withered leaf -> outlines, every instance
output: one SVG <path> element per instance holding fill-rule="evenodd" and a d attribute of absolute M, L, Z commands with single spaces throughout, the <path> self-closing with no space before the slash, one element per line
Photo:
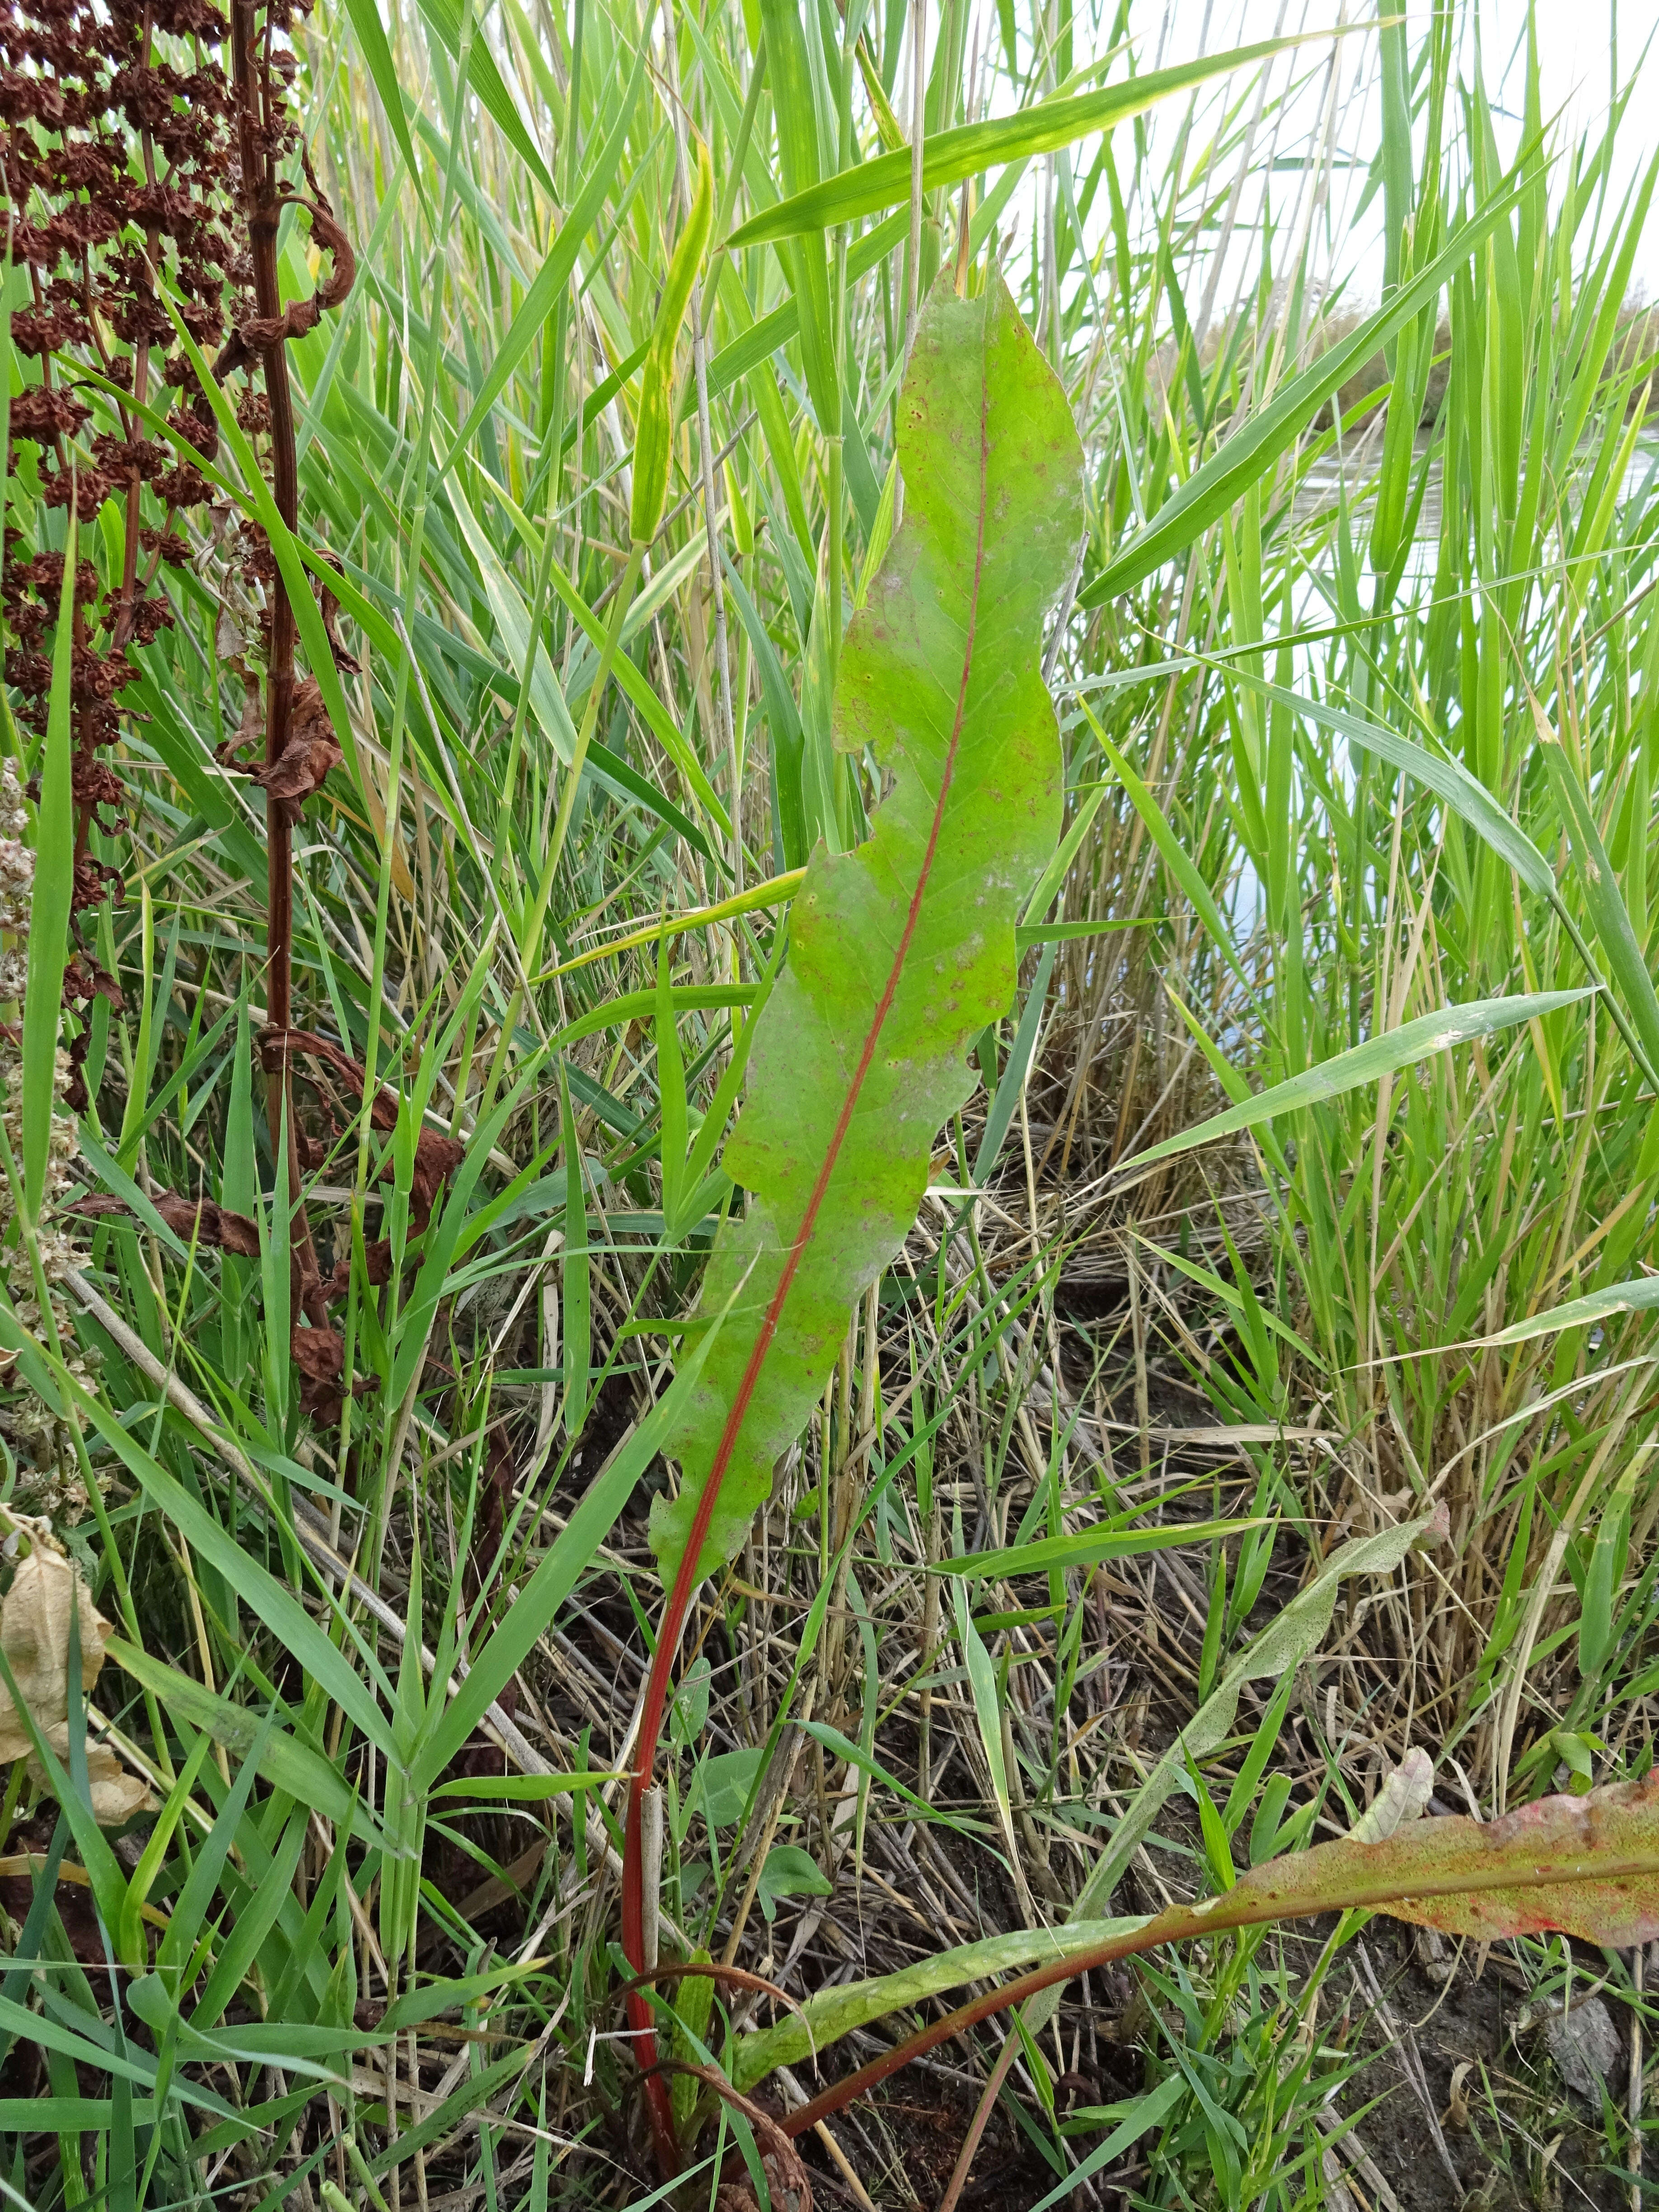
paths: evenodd
<path fill-rule="evenodd" d="M 294 1329 L 290 1351 L 301 1376 L 301 1409 L 322 1426 L 337 1425 L 343 1409 L 343 1376 L 344 1350 L 343 1339 L 333 1330 L 313 1326 Z M 363 1396 L 378 1388 L 378 1377 L 358 1378 L 352 1389 L 353 1398 Z"/>
<path fill-rule="evenodd" d="M 309 1031 L 265 1030 L 258 1038 L 262 1067 L 267 1074 L 279 1074 L 286 1060 L 308 1059 L 346 1085 L 349 1097 L 349 1112 L 354 1115 L 362 1100 L 367 1079 L 365 1070 L 331 1040 Z M 378 1089 L 371 1108 L 371 1127 L 384 1133 L 396 1127 L 398 1107 L 394 1095 L 383 1088 Z M 306 1076 L 332 1109 L 338 1103 L 327 1084 L 313 1071 L 306 1071 Z"/>
<path fill-rule="evenodd" d="M 345 1118 L 326 1079 L 332 1074 L 345 1086 L 350 1103 L 346 1113 L 355 1113 L 363 1097 L 366 1071 L 330 1040 L 311 1032 L 290 1030 L 262 1031 L 259 1040 L 262 1066 L 268 1074 L 279 1073 L 285 1060 L 309 1059 L 322 1073 L 307 1070 L 307 1077 L 336 1117 L 336 1134 L 342 1133 Z M 416 1230 L 425 1227 L 441 1184 L 457 1170 L 466 1151 L 462 1142 L 426 1127 L 418 1134 L 411 1180 L 410 1215 Z M 394 1094 L 378 1087 L 370 1109 L 371 1127 L 383 1133 L 396 1127 L 398 1108 Z M 392 1173 L 389 1161 L 382 1170 L 383 1177 Z"/>
<path fill-rule="evenodd" d="M 367 1280 L 371 1287 L 381 1287 L 392 1280 L 392 1246 L 389 1239 L 366 1240 L 363 1247 Z M 351 1258 L 349 1246 L 337 1260 L 325 1285 L 325 1297 L 331 1302 L 346 1296 L 350 1287 Z"/>
<path fill-rule="evenodd" d="M 92 1692 L 100 1671 L 112 1626 L 98 1613 L 76 1568 L 67 1558 L 37 1541 L 19 1565 L 0 1610 L 0 1644 L 18 1692 L 41 1733 L 65 1766 L 69 1757 L 68 1699 L 71 1622 L 78 1616 L 82 1697 Z M 143 1783 L 126 1773 L 108 1746 L 89 1738 L 85 1745 L 92 1809 L 101 1825 L 117 1826 L 154 1803 Z M 30 1759 L 32 1774 L 43 1788 L 51 1789 L 49 1779 L 35 1754 L 33 1741 L 9 1690 L 0 1683 L 0 1760 Z"/>
<path fill-rule="evenodd" d="M 251 780 L 264 787 L 269 797 L 282 805 L 290 823 L 297 820 L 304 801 L 321 787 L 329 771 L 341 763 L 343 757 L 316 678 L 307 678 L 296 687 L 291 702 L 287 737 L 282 753 L 274 763 L 249 770 Z"/>
<path fill-rule="evenodd" d="M 167 1227 L 187 1244 L 193 1237 L 200 1245 L 222 1249 L 239 1256 L 256 1259 L 260 1255 L 257 1225 L 246 1217 L 209 1200 L 192 1200 L 176 1192 L 153 1193 L 152 1202 Z M 126 1202 L 108 1194 L 94 1194 L 76 1200 L 64 1211 L 82 1218 L 136 1218 Z"/>
<path fill-rule="evenodd" d="M 302 337 L 317 327 L 324 311 L 337 307 L 350 293 L 356 276 L 355 255 L 347 236 L 334 219 L 326 198 L 318 190 L 316 204 L 295 194 L 282 194 L 280 202 L 305 208 L 311 216 L 313 239 L 320 249 L 332 257 L 332 272 L 311 297 L 292 302 L 280 316 L 247 318 L 235 328 L 215 363 L 215 374 L 222 379 L 295 337 Z"/>
<path fill-rule="evenodd" d="M 457 1169 L 465 1157 L 465 1145 L 433 1130 L 423 1128 L 418 1135 L 412 1177 L 410 1204 L 411 1216 L 418 1226 L 425 1224 L 442 1182 Z"/>

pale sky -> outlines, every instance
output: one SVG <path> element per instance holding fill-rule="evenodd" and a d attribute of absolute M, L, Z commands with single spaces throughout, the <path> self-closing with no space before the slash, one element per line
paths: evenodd
<path fill-rule="evenodd" d="M 1620 82 L 1627 82 L 1659 30 L 1659 0 L 1536 0 L 1536 22 L 1546 112 L 1559 112 L 1560 130 L 1570 138 L 1604 125 L 1615 54 Z M 1276 33 L 1318 29 L 1372 15 L 1372 0 L 1139 0 L 1132 17 L 1144 69 L 1273 37 Z M 1472 69 L 1477 27 L 1501 133 L 1517 131 L 1524 91 L 1526 0 L 1465 0 L 1464 64 Z M 1369 161 L 1377 143 L 1376 39 L 1358 31 L 1338 46 L 1336 149 Z M 1659 52 L 1640 71 L 1645 85 L 1627 110 L 1617 148 L 1614 185 L 1621 194 L 1656 150 L 1652 124 Z M 1356 297 L 1375 299 L 1382 281 L 1380 210 L 1374 203 L 1357 234 L 1335 245 L 1336 266 L 1352 271 Z M 1286 115 L 1280 142 L 1287 149 L 1321 129 L 1330 95 L 1329 76 L 1316 67 L 1297 116 Z M 1635 279 L 1650 297 L 1659 297 L 1659 213 L 1658 209 L 1648 224 L 1650 242 L 1638 255 Z M 1346 172 L 1334 179 L 1333 209 L 1339 234 L 1345 228 L 1341 187 L 1352 183 L 1355 200 L 1364 173 Z M 1430 11 L 1422 0 L 1394 0 L 1414 27 L 1425 27 Z M 1279 69 L 1309 74 L 1318 49 L 1306 47 Z M 1171 111 L 1164 110 L 1154 127 L 1165 132 L 1174 127 Z"/>

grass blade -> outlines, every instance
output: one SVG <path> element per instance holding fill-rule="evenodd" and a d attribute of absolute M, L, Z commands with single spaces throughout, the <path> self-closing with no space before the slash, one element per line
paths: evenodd
<path fill-rule="evenodd" d="M 1494 1035 L 1595 994 L 1595 986 L 1569 991 L 1534 993 L 1470 1003 L 1423 1016 L 1340 1054 L 1124 1162 L 1119 1173 L 1126 1175 L 1223 1136 L 1340 1096 L 1455 1045 Z"/>

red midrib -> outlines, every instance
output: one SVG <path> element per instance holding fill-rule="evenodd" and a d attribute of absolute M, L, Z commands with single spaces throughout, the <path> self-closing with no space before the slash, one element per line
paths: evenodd
<path fill-rule="evenodd" d="M 623 1901 L 623 1943 L 635 1972 L 644 1972 L 641 1800 L 651 1780 L 672 1664 L 698 1576 L 697 1565 L 727 1469 L 805 1249 L 811 1239 L 895 994 L 920 916 L 954 778 L 973 658 L 984 552 L 988 444 L 986 428 L 987 393 L 982 378 L 979 498 L 975 554 L 958 698 L 928 840 L 902 933 L 824 1158 L 727 1417 L 702 1492 L 661 1625 L 643 1705 L 628 1808 Z M 638 2063 L 647 2071 L 656 2063 L 652 2009 L 644 1992 L 635 1992 L 628 2000 Z M 649 2087 L 668 2102 L 661 2075 L 653 2075 Z M 653 2118 L 660 2118 L 653 2094 Z"/>

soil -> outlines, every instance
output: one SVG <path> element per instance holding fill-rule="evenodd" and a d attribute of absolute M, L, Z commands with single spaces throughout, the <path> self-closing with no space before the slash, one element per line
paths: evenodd
<path fill-rule="evenodd" d="M 1444 1960 L 1425 1962 L 1417 1934 L 1400 1923 L 1378 1917 L 1359 1939 L 1383 1996 L 1390 2023 L 1365 2004 L 1362 1968 L 1349 1966 L 1357 2017 L 1364 2017 L 1363 2045 L 1375 2054 L 1342 2106 L 1350 2113 L 1381 2099 L 1355 2131 L 1406 2212 L 1508 2212 L 1509 2207 L 1623 2207 L 1630 2203 L 1630 2184 L 1609 2170 L 1601 2112 L 1565 2087 L 1548 2053 L 1541 2021 L 1526 2027 L 1528 1989 L 1505 1945 L 1481 1962 L 1474 1948 L 1446 1945 Z M 1600 1956 L 1581 1955 L 1585 1991 L 1606 1972 Z M 1630 2023 L 1621 2006 L 1608 2004 L 1626 2053 Z M 1623 2062 L 1607 2089 L 1622 2110 L 1626 2085 Z M 1413 2052 L 1420 2062 L 1426 2100 L 1413 2085 Z M 1454 2075 L 1467 2063 L 1459 2098 L 1454 2095 Z M 1360 2178 L 1355 2202 L 1371 2197 Z"/>

